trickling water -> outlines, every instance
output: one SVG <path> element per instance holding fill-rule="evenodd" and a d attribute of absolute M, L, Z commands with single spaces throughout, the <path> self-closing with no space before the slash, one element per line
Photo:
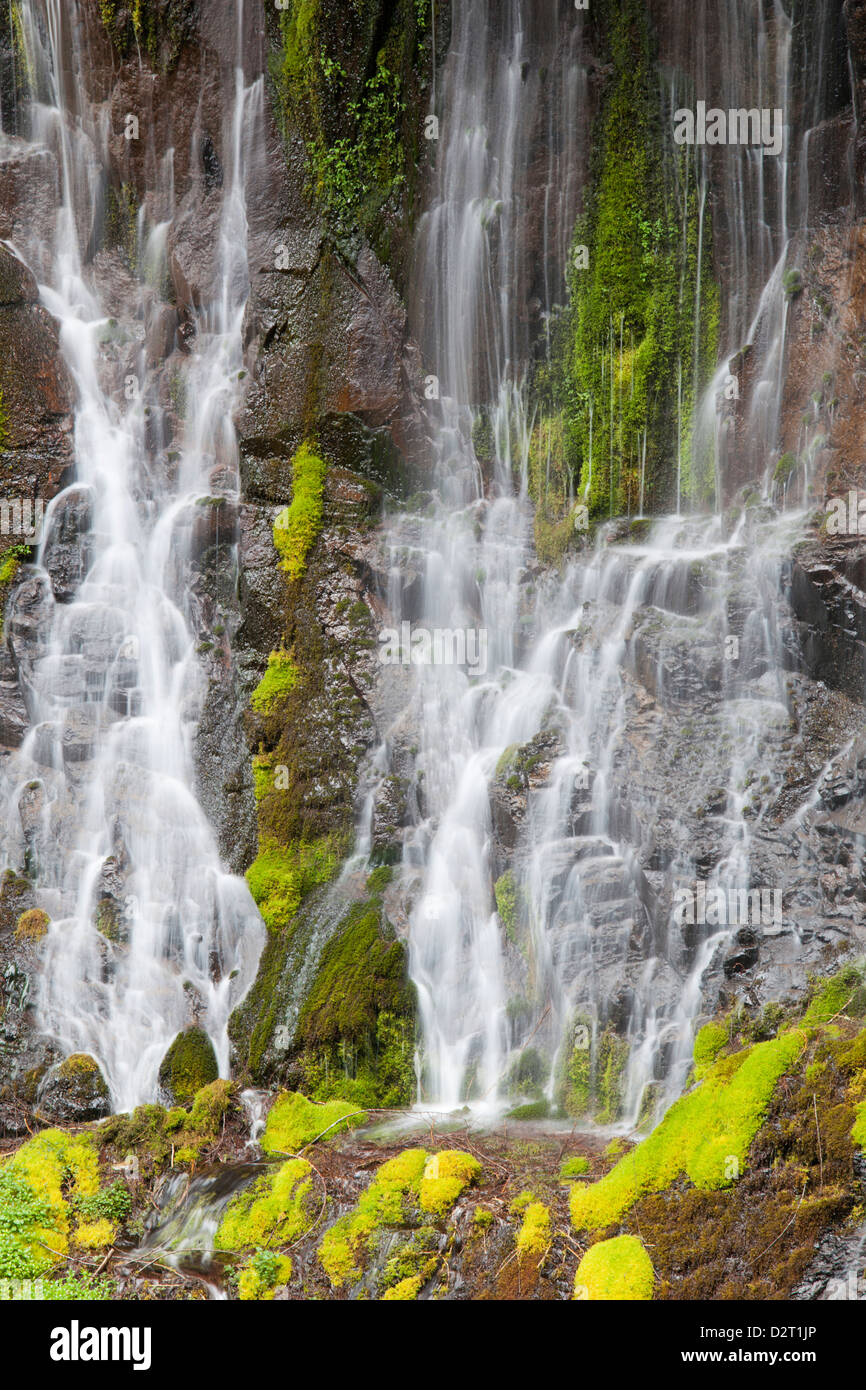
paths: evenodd
<path fill-rule="evenodd" d="M 495 1105 L 531 1079 L 556 1097 L 578 1028 L 587 1030 L 589 1081 L 599 1081 L 612 1031 L 626 1042 L 620 1115 L 631 1123 L 671 1102 L 688 1078 L 705 972 L 731 945 L 734 927 L 681 923 L 671 910 L 678 887 L 695 883 L 729 893 L 751 885 L 752 843 L 762 820 L 749 789 L 756 777 L 769 789 L 781 780 L 773 748 L 788 720 L 783 639 L 777 615 L 782 566 L 802 518 L 741 522 L 731 535 L 717 517 L 660 521 L 626 545 L 616 524 L 562 579 L 539 575 L 532 551 L 527 484 L 532 426 L 522 385 L 527 349 L 524 309 L 533 233 L 526 212 L 536 194 L 525 158 L 546 97 L 532 82 L 546 62 L 557 73 L 556 92 L 583 90 L 578 26 L 567 54 L 539 56 L 529 37 L 529 6 L 512 3 L 496 21 L 480 0 L 454 6 L 452 41 L 440 88 L 443 137 L 431 204 L 419 230 L 420 291 L 427 357 L 443 388 L 436 442 L 438 499 L 429 516 L 399 518 L 391 535 L 390 611 L 421 626 L 481 632 L 487 641 L 485 666 L 419 664 L 410 714 L 419 736 L 415 765 L 422 805 L 404 848 L 403 883 L 411 898 L 410 967 L 418 992 L 423 1041 L 418 1071 L 421 1103 Z M 764 448 L 777 429 L 785 340 L 784 251 L 788 237 L 787 139 L 771 185 L 759 151 L 727 152 L 723 217 L 739 300 L 725 305 L 726 332 L 738 340 L 750 314 L 760 369 L 749 434 Z M 676 851 L 660 864 L 654 848 L 657 827 L 671 818 L 641 777 L 641 685 L 652 690 L 658 710 L 675 712 L 691 700 L 705 731 L 692 753 L 692 785 L 678 793 L 693 814 L 710 786 L 716 852 L 709 866 L 698 859 L 685 816 L 674 836 Z M 756 83 L 729 105 L 786 105 L 792 23 L 777 4 L 756 61 L 739 70 Z M 606 363 L 612 420 L 616 409 L 615 362 L 624 353 L 623 327 L 611 321 Z M 771 227 L 757 254 L 745 231 L 749 198 L 768 209 Z M 739 3 L 720 7 L 740 47 L 754 40 L 754 21 Z M 402 573 L 407 559 L 425 580 L 404 611 Z M 731 632 L 731 594 L 735 589 L 748 616 Z M 707 199 L 707 172 L 697 167 L 701 226 Z M 562 227 L 545 244 L 568 245 Z M 733 98 L 735 82 L 711 100 Z M 713 418 L 718 380 L 707 397 Z"/>
<path fill-rule="evenodd" d="M 54 227 L 32 227 L 26 250 L 35 258 L 43 300 L 61 323 L 61 345 L 75 383 L 75 482 L 48 509 L 42 546 L 8 622 L 33 728 L 4 771 L 3 801 L 11 810 L 2 834 L 5 863 L 34 875 L 39 902 L 52 919 L 38 1004 L 41 1025 L 70 1052 L 91 1052 L 101 1064 L 118 1109 L 154 1097 L 159 1063 L 174 1034 L 195 1019 L 213 1039 L 221 1074 L 228 1074 L 227 1018 L 252 981 L 264 934 L 245 882 L 224 872 L 212 831 L 195 797 L 191 749 L 204 684 L 196 653 L 188 561 L 198 498 L 237 495 L 237 451 L 232 422 L 242 361 L 241 327 L 247 291 L 245 185 L 255 150 L 261 147 L 262 78 L 247 86 L 239 55 L 224 134 L 224 187 L 218 233 L 214 297 L 197 315 L 194 349 L 185 368 L 183 438 L 174 467 L 153 451 L 151 417 L 160 414 L 158 377 L 141 348 L 132 375 L 112 382 L 99 347 L 116 330 L 99 301 L 81 230 L 100 201 L 105 131 L 90 111 L 80 76 L 88 64 L 77 6 L 61 0 L 23 6 L 30 66 L 40 77 L 29 115 L 33 143 L 53 152 L 61 172 L 61 196 Z M 140 277 L 137 310 L 146 319 L 153 306 L 152 283 L 164 279 L 166 231 L 174 211 L 170 150 L 162 161 L 161 221 L 139 223 Z M 57 602 L 42 562 L 74 498 L 79 510 L 86 570 L 70 602 Z M 244 33 L 243 0 L 236 8 L 238 56 Z"/>

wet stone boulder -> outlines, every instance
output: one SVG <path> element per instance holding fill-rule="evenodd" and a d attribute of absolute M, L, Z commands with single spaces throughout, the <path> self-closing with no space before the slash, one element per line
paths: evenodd
<path fill-rule="evenodd" d="M 164 1104 L 171 1105 L 183 1104 L 191 1100 L 202 1087 L 218 1079 L 219 1071 L 216 1055 L 211 1040 L 205 1031 L 197 1026 L 178 1033 L 165 1055 L 159 1067 L 159 1082 L 160 1098 Z"/>
<path fill-rule="evenodd" d="M 38 1099 L 38 1111 L 41 1116 L 55 1123 L 87 1122 L 102 1119 L 110 1113 L 111 1105 L 109 1089 L 98 1063 L 90 1054 L 78 1053 L 70 1056 L 48 1074 L 40 1087 Z"/>

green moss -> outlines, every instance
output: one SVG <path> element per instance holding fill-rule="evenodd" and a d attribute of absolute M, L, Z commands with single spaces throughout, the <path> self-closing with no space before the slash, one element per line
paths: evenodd
<path fill-rule="evenodd" d="M 550 1247 L 552 1237 L 550 1213 L 548 1207 L 540 1202 L 531 1202 L 524 1210 L 521 1226 L 517 1236 L 516 1245 L 518 1259 L 521 1263 L 528 1259 L 540 1260 Z"/>
<path fill-rule="evenodd" d="M 411 1301 L 416 1299 L 423 1285 L 423 1278 L 419 1275 L 407 1277 L 389 1288 L 382 1296 L 383 1301 Z"/>
<path fill-rule="evenodd" d="M 387 928 L 379 892 L 365 902 L 354 904 L 323 951 L 317 972 L 300 1011 L 297 1034 L 307 1086 L 318 1100 L 338 1095 L 359 1105 L 396 1106 L 410 1103 L 414 1089 L 414 995 L 408 982 L 405 949 Z"/>
<path fill-rule="evenodd" d="M 784 484 L 795 471 L 798 466 L 798 461 L 797 456 L 789 452 L 781 454 L 774 471 L 774 481 Z"/>
<path fill-rule="evenodd" d="M 198 1090 L 218 1078 L 218 1065 L 212 1042 L 206 1032 L 202 1028 L 193 1027 L 177 1035 L 164 1057 L 159 1069 L 159 1084 L 172 1100 L 181 1102 L 192 1100 Z"/>
<path fill-rule="evenodd" d="M 386 10 L 374 3 L 342 5 L 323 0 L 293 0 L 281 17 L 283 51 L 272 70 L 284 125 L 293 122 L 300 130 L 307 147 L 310 195 L 318 201 L 337 236 L 346 237 L 359 227 L 371 237 L 385 214 L 397 206 L 413 162 L 416 135 L 407 116 L 407 107 L 414 107 L 419 80 L 415 73 L 417 49 L 427 30 L 428 9 L 410 0 L 398 0 Z"/>
<path fill-rule="evenodd" d="M 315 887 L 330 880 L 338 867 L 340 855 L 340 845 L 332 836 L 325 836 L 315 840 L 298 840 L 284 847 L 272 838 L 261 842 L 258 855 L 246 873 L 247 883 L 266 924 L 270 931 L 287 926 L 297 912 L 303 897 Z"/>
<path fill-rule="evenodd" d="M 334 1289 L 359 1280 L 367 1256 L 375 1249 L 379 1232 L 383 1226 L 402 1226 L 410 1216 L 407 1202 L 410 1197 L 417 1199 L 427 1160 L 426 1150 L 412 1149 L 403 1152 L 381 1166 L 368 1188 L 362 1193 L 354 1210 L 339 1219 L 326 1233 L 319 1247 L 318 1258 Z"/>
<path fill-rule="evenodd" d="M 272 651 L 269 656 L 266 671 L 251 697 L 252 708 L 259 713 L 271 714 L 294 688 L 297 683 L 299 673 L 290 655 L 282 651 Z"/>
<path fill-rule="evenodd" d="M 274 543 L 280 556 L 281 568 L 294 580 L 299 579 L 305 571 L 307 556 L 321 529 L 323 517 L 323 491 L 327 466 L 307 442 L 299 447 L 292 460 L 293 488 L 292 503 L 277 516 L 273 529 Z"/>
<path fill-rule="evenodd" d="M 317 1104 L 298 1093 L 283 1092 L 277 1098 L 269 1113 L 265 1130 L 260 1140 L 261 1148 L 268 1154 L 294 1154 L 327 1132 L 329 1138 L 365 1122 L 366 1114 L 356 1112 L 353 1106 L 337 1099 L 326 1104 Z"/>
<path fill-rule="evenodd" d="M 57 1129 L 47 1129 L 28 1141 L 0 1165 L 0 1278 L 31 1278 L 48 1270 L 67 1252 L 76 1199 L 94 1196 L 99 1190 L 98 1152 L 90 1134 L 71 1135 Z"/>
<path fill-rule="evenodd" d="M 563 1161 L 561 1166 L 559 1175 L 561 1180 L 566 1180 L 580 1177 L 589 1171 L 590 1165 L 589 1160 L 583 1156 L 575 1156 Z"/>
<path fill-rule="evenodd" d="M 567 499 L 586 495 L 591 515 L 605 516 L 638 510 L 641 467 L 645 465 L 644 505 L 655 511 L 674 504 L 678 462 L 683 496 L 700 502 L 714 499 L 713 456 L 697 457 L 692 447 L 692 422 L 697 401 L 714 368 L 718 337 L 718 292 L 712 276 L 712 237 L 708 205 L 701 211 L 692 149 L 674 145 L 669 124 L 661 121 L 661 84 L 654 63 L 648 20 L 642 0 L 607 0 L 595 10 L 609 43 L 613 74 L 593 136 L 594 159 L 586 206 L 575 232 L 575 248 L 588 247 L 588 266 L 574 260 L 569 273 L 570 305 L 554 324 L 551 365 L 540 370 L 536 384 L 546 418 L 536 445 L 537 460 L 531 492 L 548 529 L 539 539 L 554 553 L 568 538 L 555 532 Z"/>
<path fill-rule="evenodd" d="M 445 1214 L 469 1185 L 478 1181 L 481 1174 L 481 1163 L 471 1155 L 459 1150 L 446 1150 L 430 1156 L 425 1165 L 419 1190 L 419 1203 L 422 1209 L 441 1216 Z"/>
<path fill-rule="evenodd" d="M 194 0 L 129 0 L 99 0 L 100 18 L 114 46 L 123 58 L 145 57 L 155 69 L 163 73 L 171 72 L 176 67 L 183 48 L 195 35 L 198 8 Z"/>
<path fill-rule="evenodd" d="M 723 1049 L 728 1045 L 729 1035 L 726 1027 L 718 1023 L 710 1022 L 700 1029 L 695 1039 L 694 1050 L 695 1075 L 698 1079 L 703 1076 Z"/>
<path fill-rule="evenodd" d="M 643 1193 L 662 1190 L 684 1173 L 697 1188 L 712 1189 L 727 1187 L 742 1173 L 750 1144 L 769 1105 L 776 1082 L 801 1053 L 806 1035 L 796 1030 L 715 1063 L 701 1084 L 672 1105 L 657 1128 L 640 1144 L 620 1160 L 606 1176 L 592 1186 L 575 1185 L 570 1198 L 572 1221 L 577 1229 L 603 1228 L 618 1220 Z"/>
<path fill-rule="evenodd" d="M 271 1251 L 259 1249 L 241 1269 L 238 1276 L 238 1293 L 240 1301 L 268 1301 L 273 1299 L 277 1287 L 287 1284 L 292 1275 L 292 1262 L 288 1257 L 280 1256 Z"/>
<path fill-rule="evenodd" d="M 179 1105 L 168 1110 L 159 1105 L 140 1105 L 132 1113 L 112 1116 L 101 1124 L 98 1132 L 101 1144 L 111 1145 L 122 1159 L 133 1153 L 138 1160 L 143 1177 L 159 1171 L 173 1159 L 176 1165 L 193 1164 L 203 1150 L 219 1137 L 225 1120 L 236 1104 L 236 1085 L 229 1080 L 219 1079 L 204 1086 L 195 1096 L 190 1111 Z"/>
<path fill-rule="evenodd" d="M 512 869 L 510 869 L 501 875 L 494 885 L 494 890 L 498 914 L 509 940 L 516 945 L 517 935 L 518 889 Z"/>
<path fill-rule="evenodd" d="M 224 1214 L 215 1238 L 215 1249 L 233 1251 L 256 1247 L 270 1249 L 289 1244 L 305 1233 L 312 1223 L 312 1169 L 305 1160 L 296 1158 L 283 1163 L 277 1170 L 262 1175 L 251 1186 L 232 1199 Z"/>
<path fill-rule="evenodd" d="M 636 1301 L 652 1299 L 655 1276 L 651 1261 L 640 1240 L 631 1235 L 623 1235 L 593 1245 L 582 1258 L 575 1276 L 575 1298 L 594 1300 Z"/>
<path fill-rule="evenodd" d="M 863 1017 L 866 1012 L 866 989 L 863 966 L 849 965 L 833 976 L 812 982 L 812 998 L 804 1018 L 805 1025 L 826 1023 L 841 1014 L 854 1018 Z"/>
<path fill-rule="evenodd" d="M 423 1225 L 398 1243 L 386 1261 L 382 1278 L 383 1300 L 408 1301 L 416 1298 L 425 1284 L 436 1274 L 442 1260 L 438 1252 L 440 1232 L 435 1226 Z"/>

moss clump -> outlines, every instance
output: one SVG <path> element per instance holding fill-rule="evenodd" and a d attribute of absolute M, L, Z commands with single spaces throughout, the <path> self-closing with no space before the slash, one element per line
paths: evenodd
<path fill-rule="evenodd" d="M 247 883 L 269 931 L 286 927 L 294 917 L 304 896 L 317 886 L 330 881 L 338 866 L 340 857 L 338 844 L 332 836 L 324 836 L 318 839 L 292 841 L 287 847 L 270 838 L 260 842 L 258 855 L 246 872 Z"/>
<path fill-rule="evenodd" d="M 159 1083 L 165 1094 L 175 1103 L 192 1100 L 202 1087 L 217 1079 L 219 1070 L 212 1042 L 206 1032 L 202 1028 L 194 1027 L 179 1033 L 167 1051 L 159 1067 Z"/>
<path fill-rule="evenodd" d="M 787 451 L 781 455 L 776 465 L 774 472 L 774 480 L 782 484 L 786 483 L 791 476 L 796 471 L 798 464 L 797 456 Z"/>
<path fill-rule="evenodd" d="M 99 0 L 100 18 L 114 46 L 123 58 L 128 58 L 140 55 L 148 59 L 153 68 L 163 73 L 169 73 L 176 67 L 183 48 L 196 34 L 198 7 L 194 0 L 122 0 Z"/>
<path fill-rule="evenodd" d="M 481 1173 L 481 1163 L 473 1156 L 461 1150 L 446 1150 L 430 1156 L 425 1165 L 419 1191 L 419 1203 L 422 1209 L 441 1216 L 449 1210 L 467 1187 L 479 1180 Z"/>
<path fill-rule="evenodd" d="M 589 1114 L 601 1124 L 616 1122 L 622 1111 L 624 1078 L 629 1056 L 629 1044 L 610 1027 L 594 1038 L 590 1019 L 579 1018 L 574 1025 L 575 1043 L 566 1056 L 558 1078 L 557 1097 L 564 1112 L 577 1119 Z"/>
<path fill-rule="evenodd" d="M 238 1293 L 240 1301 L 268 1301 L 273 1299 L 276 1289 L 288 1283 L 292 1273 L 292 1262 L 289 1258 L 264 1249 L 259 1249 L 240 1271 L 238 1277 Z"/>
<path fill-rule="evenodd" d="M 728 1045 L 729 1039 L 728 1030 L 721 1024 L 710 1022 L 700 1029 L 695 1039 L 693 1052 L 695 1067 L 695 1074 L 697 1078 L 702 1077 L 707 1071 L 723 1049 Z"/>
<path fill-rule="evenodd" d="M 304 1159 L 289 1159 L 274 1172 L 268 1172 L 254 1182 L 250 1187 L 233 1198 L 224 1214 L 215 1238 L 215 1247 L 220 1250 L 233 1251 L 256 1247 L 270 1249 L 291 1243 L 308 1230 L 313 1220 L 311 1197 L 313 1184 L 311 1167 Z"/>
<path fill-rule="evenodd" d="M 383 1226 L 402 1226 L 408 1221 L 407 1199 L 411 1196 L 417 1201 L 427 1161 L 426 1150 L 411 1148 L 382 1164 L 373 1181 L 361 1196 L 353 1211 L 340 1218 L 326 1233 L 319 1247 L 318 1258 L 334 1288 L 339 1288 L 360 1278 L 365 1255 L 375 1249 L 379 1232 Z"/>
<path fill-rule="evenodd" d="M 712 273 L 712 240 L 709 210 L 701 201 L 693 150 L 673 144 L 671 122 L 658 120 L 664 98 L 652 51 L 651 32 L 643 0 L 607 0 L 595 9 L 608 39 L 613 70 L 607 98 L 593 134 L 594 160 L 585 211 L 575 231 L 575 254 L 569 274 L 570 305 L 553 326 L 552 366 L 539 371 L 537 385 L 546 416 L 553 418 L 552 439 L 540 438 L 533 497 L 552 533 L 558 509 L 572 496 L 585 495 L 592 516 L 637 511 L 644 472 L 644 504 L 654 511 L 673 503 L 678 473 L 682 493 L 699 501 L 712 500 L 714 489 L 712 450 L 698 458 L 692 448 L 692 424 L 700 393 L 714 370 L 718 335 L 719 297 Z M 555 552 L 563 538 L 551 533 L 548 544 Z M 564 434 L 555 421 L 564 416 Z M 588 259 L 576 253 L 587 247 Z"/>
<path fill-rule="evenodd" d="M 315 197 L 337 237 L 348 237 L 360 227 L 375 246 L 380 225 L 399 211 L 402 192 L 419 154 L 416 128 L 420 81 L 417 69 L 426 70 L 427 64 L 418 54 L 427 32 L 430 8 L 425 0 L 397 0 L 386 8 L 373 4 L 346 5 L 329 0 L 295 0 L 281 16 L 283 50 L 272 70 L 284 127 L 291 121 L 299 128 L 307 148 L 310 196 Z"/>
<path fill-rule="evenodd" d="M 113 1243 L 117 1233 L 115 1226 L 106 1218 L 102 1217 L 90 1222 L 83 1223 L 77 1227 L 74 1237 L 76 1245 L 84 1249 L 103 1249 Z"/>
<path fill-rule="evenodd" d="M 46 1271 L 67 1252 L 76 1199 L 95 1195 L 99 1190 L 99 1170 L 96 1146 L 91 1134 L 69 1135 L 58 1129 L 47 1129 L 28 1141 L 0 1166 L 0 1277 L 29 1278 Z"/>
<path fill-rule="evenodd" d="M 640 1240 L 631 1235 L 622 1235 L 610 1240 L 600 1242 L 592 1246 L 583 1257 L 576 1272 L 574 1297 L 579 1299 L 632 1301 L 652 1299 L 654 1280 L 652 1263 Z"/>
<path fill-rule="evenodd" d="M 825 1023 L 842 1014 L 852 1018 L 862 1018 L 866 1012 L 866 985 L 862 966 L 849 965 L 833 976 L 813 982 L 811 1000 L 804 1019 L 806 1026 Z"/>
<path fill-rule="evenodd" d="M 502 922 L 507 937 L 513 944 L 517 944 L 518 894 L 518 888 L 513 871 L 509 869 L 504 872 L 496 882 L 494 888 L 497 911 Z"/>
<path fill-rule="evenodd" d="M 50 924 L 50 917 L 41 909 L 35 908 L 24 912 L 18 919 L 15 930 L 16 937 L 36 941 L 41 939 L 46 933 Z"/>
<path fill-rule="evenodd" d="M 251 697 L 252 708 L 259 713 L 270 714 L 285 700 L 297 683 L 299 673 L 297 668 L 289 655 L 282 651 L 272 651 L 269 656 L 266 671 Z"/>
<path fill-rule="evenodd" d="M 389 1288 L 382 1296 L 382 1301 L 411 1301 L 416 1299 L 423 1285 L 423 1277 L 418 1275 L 406 1277 L 398 1283 Z"/>
<path fill-rule="evenodd" d="M 305 571 L 307 556 L 321 529 L 323 517 L 323 491 L 327 466 L 307 442 L 299 447 L 292 460 L 293 492 L 292 503 L 278 515 L 273 528 L 274 543 L 280 556 L 281 567 L 293 581 L 299 579 Z"/>
<path fill-rule="evenodd" d="M 550 1247 L 551 1241 L 551 1219 L 549 1209 L 545 1204 L 535 1201 L 524 1208 L 521 1226 L 517 1236 L 516 1246 L 519 1263 L 531 1259 L 537 1261 L 541 1259 Z"/>
<path fill-rule="evenodd" d="M 101 1124 L 98 1132 L 101 1144 L 109 1145 L 123 1158 L 130 1154 L 137 1156 L 143 1176 L 159 1171 L 173 1160 L 176 1165 L 193 1164 L 204 1150 L 219 1138 L 225 1120 L 236 1105 L 236 1084 L 228 1080 L 219 1079 L 203 1087 L 196 1095 L 190 1111 L 179 1105 L 168 1110 L 160 1105 L 142 1105 L 129 1114 L 111 1116 Z"/>
<path fill-rule="evenodd" d="M 367 1117 L 363 1112 L 359 1113 L 351 1104 L 338 1100 L 318 1105 L 299 1093 L 282 1092 L 277 1098 L 268 1115 L 265 1131 L 259 1142 L 266 1154 L 295 1154 L 325 1133 L 332 1138 L 338 1134 L 365 1122 Z"/>
<path fill-rule="evenodd" d="M 414 1092 L 414 995 L 408 982 L 405 948 L 393 935 L 385 919 L 381 895 L 385 880 L 370 877 L 367 886 L 379 889 L 367 900 L 352 907 L 323 951 L 317 972 L 299 1015 L 297 1034 L 306 1086 L 318 1100 L 338 1095 L 360 1106 L 400 1106 L 410 1103 Z"/>
<path fill-rule="evenodd" d="M 697 1188 L 714 1189 L 730 1186 L 743 1170 L 748 1150 L 769 1104 L 776 1083 L 801 1053 L 806 1037 L 796 1030 L 715 1063 L 701 1084 L 674 1104 L 654 1131 L 594 1186 L 576 1185 L 570 1199 L 572 1220 L 577 1229 L 602 1229 L 619 1220 L 643 1193 L 665 1189 L 683 1172 Z"/>
<path fill-rule="evenodd" d="M 561 1166 L 559 1175 L 561 1180 L 568 1180 L 582 1176 L 589 1171 L 590 1165 L 589 1160 L 583 1156 L 575 1156 L 568 1159 L 564 1160 Z"/>

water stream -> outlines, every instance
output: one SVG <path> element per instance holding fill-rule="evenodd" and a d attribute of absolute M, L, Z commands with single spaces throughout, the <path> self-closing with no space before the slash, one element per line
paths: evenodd
<path fill-rule="evenodd" d="M 24 6 L 30 66 L 40 77 L 30 116 L 32 145 L 52 151 L 61 172 L 61 197 L 54 225 L 33 227 L 28 241 L 44 302 L 60 322 L 61 346 L 76 387 L 75 438 L 76 480 L 48 508 L 40 550 L 9 619 L 32 726 L 21 748 L 4 766 L 2 798 L 10 813 L 0 829 L 4 862 L 36 877 L 39 903 L 52 918 L 38 1004 L 41 1025 L 69 1052 L 88 1052 L 99 1060 L 118 1109 L 154 1096 L 159 1062 L 178 1030 L 195 1020 L 210 1033 L 222 1075 L 228 1075 L 227 1017 L 253 979 L 264 932 L 245 883 L 223 870 L 211 826 L 195 798 L 191 746 L 204 687 L 195 645 L 188 558 L 198 499 L 237 495 L 237 449 L 231 421 L 242 365 L 241 327 L 248 287 L 245 180 L 253 153 L 261 143 L 263 79 L 247 82 L 241 64 L 244 0 L 236 5 L 237 63 L 230 79 L 214 297 L 196 315 L 194 347 L 185 363 L 180 393 L 186 402 L 181 441 L 171 467 L 153 444 L 160 409 L 157 378 L 142 344 L 133 371 L 119 381 L 103 360 L 102 345 L 126 328 L 108 317 L 85 259 L 81 230 L 101 196 L 107 131 L 100 111 L 91 109 L 81 80 L 88 60 L 77 5 L 48 0 Z M 86 569 L 69 602 L 57 602 L 41 561 L 75 502 Z M 145 271 L 164 273 L 165 229 L 173 214 L 171 180 L 159 188 L 161 219 L 139 218 L 140 275 L 132 318 L 148 319 L 153 295 Z"/>

